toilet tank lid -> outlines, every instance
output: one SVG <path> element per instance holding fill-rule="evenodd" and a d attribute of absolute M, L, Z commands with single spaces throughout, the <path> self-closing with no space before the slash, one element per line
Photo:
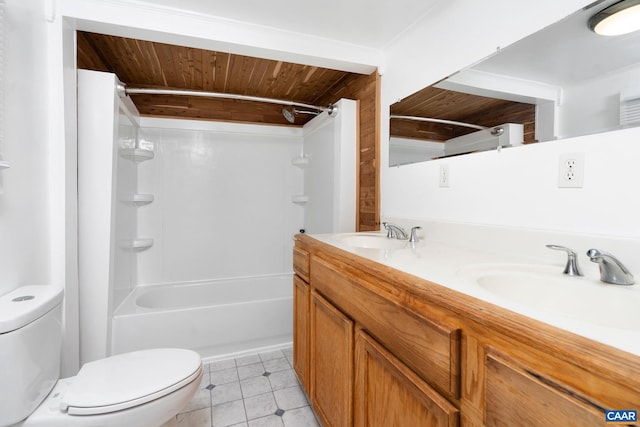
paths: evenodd
<path fill-rule="evenodd" d="M 0 334 L 7 333 L 19 329 L 36 320 L 54 308 L 62 302 L 63 296 L 63 289 L 50 285 L 30 285 L 20 287 L 0 296 Z"/>

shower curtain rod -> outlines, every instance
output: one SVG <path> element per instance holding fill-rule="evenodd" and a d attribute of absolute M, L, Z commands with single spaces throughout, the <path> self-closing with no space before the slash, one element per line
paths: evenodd
<path fill-rule="evenodd" d="M 460 126 L 467 127 L 480 130 L 485 130 L 490 129 L 487 127 L 461 122 L 443 119 L 430 118 L 414 116 L 392 115 L 389 118 L 394 119 L 411 120 L 429 122 L 435 123 L 455 125 Z"/>
<path fill-rule="evenodd" d="M 127 95 L 132 94 L 176 95 L 181 96 L 193 96 L 219 98 L 243 100 L 261 102 L 289 106 L 308 108 L 331 113 L 334 109 L 333 104 L 326 107 L 322 107 L 314 105 L 302 103 L 271 98 L 235 94 L 203 91 L 175 89 L 134 88 L 130 88 L 123 85 L 119 90 Z"/>

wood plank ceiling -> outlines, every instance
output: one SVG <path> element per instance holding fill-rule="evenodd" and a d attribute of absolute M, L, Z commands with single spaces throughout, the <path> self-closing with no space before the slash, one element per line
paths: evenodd
<path fill-rule="evenodd" d="M 534 142 L 535 118 L 535 105 L 508 101 L 473 95 L 442 89 L 430 86 L 392 105 L 390 111 L 392 115 L 416 116 L 450 120 L 473 124 L 487 127 L 491 127 L 507 123 L 519 123 L 524 125 L 524 143 Z M 393 119 L 390 125 L 390 132 L 392 136 L 435 141 L 445 141 L 451 138 L 474 132 L 475 129 L 464 127 L 423 122 Z"/>
<path fill-rule="evenodd" d="M 78 32 L 78 68 L 115 73 L 128 87 L 181 89 L 220 92 L 279 99 L 321 106 L 337 101 L 343 90 L 363 76 L 357 74 L 317 67 L 134 39 L 86 32 Z M 523 123 L 529 139 L 533 139 L 534 106 L 497 100 L 429 87 L 391 106 L 391 114 L 441 118 L 477 124 L 489 127 L 508 122 Z M 138 94 L 131 97 L 141 114 L 151 116 L 284 125 L 290 125 L 282 115 L 282 105 L 226 99 L 187 96 Z M 391 120 L 391 135 L 441 141 L 473 131 L 467 128 L 399 120 Z M 298 114 L 293 125 L 300 126 L 312 119 L 312 115 Z"/>
<path fill-rule="evenodd" d="M 257 58 L 232 54 L 87 32 L 78 32 L 78 43 L 77 54 L 78 68 L 115 73 L 127 87 L 199 90 L 279 99 L 321 106 L 326 106 L 336 99 L 332 96 L 339 88 L 360 75 L 352 73 L 311 66 Z M 249 101 L 186 96 L 134 94 L 131 98 L 142 115 L 166 117 L 290 125 L 282 115 L 282 105 Z M 294 125 L 303 125 L 314 116 L 306 114 L 298 114 Z"/>

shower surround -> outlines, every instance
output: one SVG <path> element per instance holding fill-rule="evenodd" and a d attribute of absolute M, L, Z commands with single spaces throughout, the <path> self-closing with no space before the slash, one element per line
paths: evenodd
<path fill-rule="evenodd" d="M 113 89 L 118 79 L 112 74 L 79 70 L 79 105 L 84 106 L 79 119 L 79 220 L 81 320 L 81 363 L 129 350 L 160 347 L 184 347 L 198 350 L 204 358 L 214 359 L 290 345 L 292 338 L 292 252 L 294 235 L 306 228 L 310 233 L 355 231 L 356 101 L 340 100 L 333 115 L 323 112 L 302 128 L 139 117 L 129 98 L 118 98 Z M 104 117 L 112 114 L 112 123 Z"/>

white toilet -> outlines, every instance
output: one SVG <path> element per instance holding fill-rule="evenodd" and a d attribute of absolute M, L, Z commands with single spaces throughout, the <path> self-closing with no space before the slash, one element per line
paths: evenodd
<path fill-rule="evenodd" d="M 52 286 L 24 286 L 0 297 L 0 426 L 31 427 L 89 427 L 157 427 L 175 420 L 175 416 L 193 396 L 198 389 L 203 373 L 201 358 L 195 351 L 181 349 L 154 349 L 121 354 L 85 364 L 74 378 L 59 379 L 60 354 L 62 338 L 62 308 L 63 291 Z"/>

